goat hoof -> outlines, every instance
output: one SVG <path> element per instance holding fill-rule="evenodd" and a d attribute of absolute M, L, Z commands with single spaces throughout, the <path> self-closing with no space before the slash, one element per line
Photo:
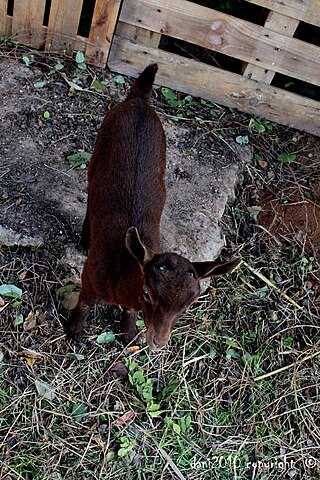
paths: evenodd
<path fill-rule="evenodd" d="M 82 327 L 79 327 L 79 325 L 75 325 L 68 323 L 66 323 L 64 328 L 67 340 L 73 341 L 77 340 L 82 330 Z"/>
<path fill-rule="evenodd" d="M 132 341 L 136 336 L 138 332 L 138 330 L 136 329 L 132 330 L 128 331 L 130 332 L 125 332 L 123 335 L 122 341 L 124 346 L 126 347 L 128 344 L 132 342 Z M 138 343 L 138 339 L 137 341 L 134 343 Z"/>

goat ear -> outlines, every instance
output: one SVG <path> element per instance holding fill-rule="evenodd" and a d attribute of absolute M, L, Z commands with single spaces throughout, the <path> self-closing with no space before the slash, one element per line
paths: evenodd
<path fill-rule="evenodd" d="M 212 276 L 217 276 L 226 274 L 232 271 L 240 264 L 242 260 L 236 257 L 228 261 L 224 261 L 217 260 L 209 262 L 193 262 L 193 266 L 195 269 L 200 280 L 201 279 Z"/>
<path fill-rule="evenodd" d="M 135 257 L 141 267 L 142 267 L 149 261 L 153 258 L 153 254 L 152 250 L 145 246 L 142 242 L 139 235 L 136 227 L 130 227 L 127 231 L 125 241 L 126 247 L 131 254 Z"/>

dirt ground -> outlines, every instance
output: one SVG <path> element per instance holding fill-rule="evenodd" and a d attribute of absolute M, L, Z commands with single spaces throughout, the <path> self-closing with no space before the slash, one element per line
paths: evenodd
<path fill-rule="evenodd" d="M 152 101 L 164 125 L 168 143 L 167 200 L 162 223 L 162 249 L 177 251 L 193 260 L 209 260 L 216 257 L 224 246 L 228 247 L 225 253 L 239 250 L 239 232 L 246 216 L 251 225 L 245 236 L 260 233 L 276 246 L 291 245 L 300 247 L 302 260 L 313 276 L 308 285 L 313 288 L 316 304 L 319 304 L 320 205 L 319 142 L 317 138 L 279 126 L 275 134 L 276 125 L 265 121 L 266 131 L 264 138 L 253 129 L 242 127 L 249 117 L 218 106 L 207 106 L 204 101 L 191 107 L 193 116 L 189 119 L 186 113 L 188 107 L 171 109 L 157 88 Z M 92 69 L 88 75 L 76 76 L 74 64 L 67 62 L 62 75 L 54 70 L 54 65 L 61 60 L 45 58 L 28 66 L 8 55 L 0 61 L 0 93 L 3 97 L 0 109 L 2 120 L 0 127 L 1 190 L 0 239 L 2 246 L 15 248 L 26 247 L 31 256 L 34 247 L 40 247 L 41 257 L 52 266 L 59 286 L 71 282 L 80 285 L 80 275 L 84 260 L 79 244 L 79 238 L 86 205 L 86 168 L 72 167 L 66 157 L 75 153 L 92 151 L 96 133 L 106 111 L 124 98 L 133 80 L 122 79 L 118 83 L 110 72 L 104 72 L 103 77 L 109 88 L 104 92 L 88 89 L 97 74 Z M 241 222 L 228 214 L 227 204 L 234 200 L 236 188 L 238 195 L 234 205 L 240 204 Z M 277 160 L 277 152 L 298 150 L 298 156 L 292 163 Z M 243 136 L 249 132 L 252 140 L 250 145 L 235 142 L 235 132 Z M 40 301 L 42 311 L 47 309 L 46 301 Z M 212 115 L 219 118 L 212 126 Z M 75 76 L 77 85 L 70 83 Z"/>
<path fill-rule="evenodd" d="M 70 308 L 59 295 L 62 288 L 78 289 L 83 256 L 77 247 L 86 203 L 86 169 L 72 168 L 66 157 L 80 151 L 91 152 L 97 130 L 106 111 L 123 98 L 133 80 L 89 68 L 89 75 L 78 80 L 81 91 L 69 85 L 75 74 L 75 62 L 35 55 L 35 60 L 28 68 L 21 60 L 22 54 L 5 50 L 0 58 L 0 122 L 0 284 L 16 284 L 23 292 L 19 302 L 4 296 L 0 301 L 0 475 L 7 480 L 80 480 L 128 478 L 212 479 L 211 463 L 193 470 L 193 460 L 216 459 L 219 448 L 227 458 L 236 454 L 242 469 L 237 479 L 257 478 L 255 470 L 246 467 L 248 460 L 269 459 L 274 467 L 268 479 L 281 478 L 275 462 L 287 457 L 296 463 L 286 474 L 291 478 L 319 479 L 320 464 L 304 461 L 319 456 L 319 396 L 320 218 L 320 165 L 319 138 L 256 118 L 258 130 L 248 115 L 195 99 L 192 104 L 172 108 L 157 88 L 151 102 L 163 121 L 168 141 L 168 198 L 162 230 L 168 246 L 196 259 L 235 252 L 245 261 L 232 275 L 214 281 L 208 293 L 179 321 L 169 349 L 154 356 L 143 348 L 133 357 L 153 388 L 153 401 L 161 404 L 161 416 L 151 417 L 134 382 L 128 382 L 128 361 L 117 334 L 113 343 L 97 344 L 97 336 L 106 331 L 117 332 L 117 314 L 98 306 L 92 313 L 85 332 L 75 345 L 66 341 L 62 324 Z M 217 478 L 234 479 L 237 466 L 216 470 Z M 105 93 L 89 88 L 96 75 L 108 85 Z M 54 69 L 58 61 L 65 61 L 64 77 Z M 43 387 L 43 381 L 54 389 L 55 398 Z M 123 444 L 129 453 L 122 459 Z M 122 438 L 132 442 L 130 449 Z"/>
<path fill-rule="evenodd" d="M 91 153 L 97 129 L 106 111 L 123 98 L 130 85 L 121 88 L 111 81 L 111 87 L 107 95 L 70 92 L 70 88 L 64 77 L 51 78 L 41 89 L 33 86 L 43 78 L 44 71 L 7 59 L 1 62 L 0 69 L 1 94 L 5 97 L 0 108 L 3 120 L 1 127 L 2 195 L 3 208 L 0 218 L 0 224 L 4 228 L 10 228 L 23 237 L 18 243 L 28 243 L 27 239 L 36 243 L 46 243 L 50 240 L 67 245 L 69 253 L 77 243 L 85 211 L 86 193 L 86 169 L 71 169 L 66 156 L 82 151 Z M 214 152 L 208 147 L 196 144 L 205 132 L 196 133 L 193 128 L 180 127 L 162 115 L 168 143 L 167 200 L 162 222 L 163 240 L 163 250 L 174 250 L 194 260 L 209 260 L 217 256 L 224 244 L 219 225 L 227 201 L 234 197 L 234 190 L 242 165 L 251 160 L 250 149 L 240 149 L 236 143 Z M 11 244 L 7 234 L 2 243 Z M 50 117 L 45 120 L 43 112 L 49 112 Z M 17 235 L 12 234 L 13 244 Z"/>

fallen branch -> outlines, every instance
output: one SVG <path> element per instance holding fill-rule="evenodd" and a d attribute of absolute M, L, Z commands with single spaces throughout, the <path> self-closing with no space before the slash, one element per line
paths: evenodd
<path fill-rule="evenodd" d="M 283 292 L 273 283 L 266 277 L 262 274 L 256 270 L 244 261 L 241 263 L 244 265 L 253 273 L 270 287 L 277 291 L 277 292 L 289 302 L 297 308 L 301 310 L 304 308 L 297 303 L 291 298 Z"/>
<path fill-rule="evenodd" d="M 314 353 L 307 356 L 299 361 L 294 362 L 289 365 L 285 366 L 273 371 L 263 375 L 254 378 L 254 381 L 257 382 L 275 375 L 291 368 L 296 366 L 298 364 L 303 363 L 319 355 L 320 355 L 320 351 L 318 351 Z"/>

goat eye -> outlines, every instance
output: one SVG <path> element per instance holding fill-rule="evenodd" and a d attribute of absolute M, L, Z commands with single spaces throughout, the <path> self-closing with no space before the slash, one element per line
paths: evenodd
<path fill-rule="evenodd" d="M 143 297 L 146 302 L 151 303 L 152 303 L 151 297 L 148 291 L 147 290 L 143 290 Z"/>
<path fill-rule="evenodd" d="M 191 270 L 186 273 L 193 278 L 196 278 L 195 273 Z"/>
<path fill-rule="evenodd" d="M 165 260 L 157 265 L 156 264 L 156 269 L 160 271 L 159 272 L 165 273 L 172 269 L 172 265 L 166 260 Z"/>

